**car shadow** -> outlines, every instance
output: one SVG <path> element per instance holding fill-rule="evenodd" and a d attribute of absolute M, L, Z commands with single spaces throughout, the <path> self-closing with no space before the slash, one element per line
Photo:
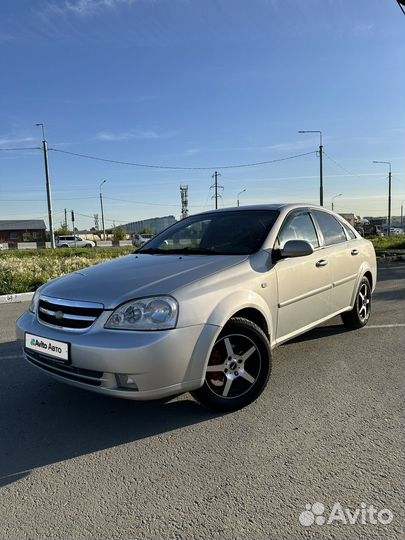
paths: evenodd
<path fill-rule="evenodd" d="M 295 344 L 314 340 L 318 340 L 323 338 L 327 338 L 332 336 L 344 334 L 353 331 L 343 325 L 340 319 L 336 318 L 336 324 L 329 324 L 317 327 L 297 337 L 286 342 L 285 345 Z"/>
<path fill-rule="evenodd" d="M 177 399 L 143 402 L 124 400 L 100 395 L 66 385 L 47 376 L 21 358 L 10 355 L 10 350 L 15 349 L 13 342 L 0 344 L 0 367 L 1 371 L 0 388 L 2 399 L 0 414 L 0 488 L 28 475 L 34 469 L 79 456 L 109 448 L 206 421 L 218 416 L 204 409 L 191 399 Z"/>

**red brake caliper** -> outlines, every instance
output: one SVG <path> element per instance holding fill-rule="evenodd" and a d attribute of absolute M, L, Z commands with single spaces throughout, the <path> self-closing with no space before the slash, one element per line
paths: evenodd
<path fill-rule="evenodd" d="M 221 386 L 223 385 L 225 381 L 225 377 L 223 372 L 221 371 L 217 371 L 219 372 L 209 372 L 209 377 L 212 384 L 216 386 Z M 223 362 L 220 351 L 216 349 L 212 351 L 209 363 L 209 365 L 219 365 L 223 363 Z"/>

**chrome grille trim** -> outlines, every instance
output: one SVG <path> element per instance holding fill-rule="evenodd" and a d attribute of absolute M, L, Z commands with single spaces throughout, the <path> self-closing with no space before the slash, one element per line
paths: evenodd
<path fill-rule="evenodd" d="M 104 305 L 100 303 L 79 301 L 66 300 L 59 298 L 55 298 L 44 295 L 40 295 L 38 305 L 37 317 L 42 324 L 66 330 L 77 331 L 83 331 L 89 328 L 97 319 L 102 313 L 104 309 Z"/>
<path fill-rule="evenodd" d="M 50 297 L 45 295 L 40 295 L 40 300 L 44 300 L 44 301 L 49 303 L 68 307 L 88 309 L 99 309 L 104 310 L 104 304 L 100 303 L 93 302 L 79 301 L 75 301 L 64 299 L 54 297 Z"/>
<path fill-rule="evenodd" d="M 97 317 L 93 316 L 73 315 L 64 313 L 62 318 L 60 319 L 66 319 L 84 321 L 94 322 L 95 321 Z M 44 313 L 48 315 L 53 316 L 55 317 L 57 312 L 40 307 L 39 310 Z"/>

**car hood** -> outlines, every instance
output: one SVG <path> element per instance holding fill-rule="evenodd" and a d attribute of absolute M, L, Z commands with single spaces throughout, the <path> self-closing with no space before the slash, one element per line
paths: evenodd
<path fill-rule="evenodd" d="M 104 304 L 105 308 L 112 309 L 126 301 L 141 297 L 166 294 L 173 294 L 177 289 L 236 265 L 246 260 L 248 256 L 236 255 L 201 256 L 191 255 L 184 256 L 174 255 L 130 255 L 80 270 L 57 279 L 45 285 L 41 292 L 48 296 L 71 300 L 96 302 Z"/>

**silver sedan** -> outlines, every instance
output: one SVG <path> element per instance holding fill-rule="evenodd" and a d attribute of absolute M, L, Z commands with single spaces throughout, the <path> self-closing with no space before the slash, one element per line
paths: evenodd
<path fill-rule="evenodd" d="M 166 229 L 134 254 L 70 274 L 50 282 L 37 290 L 29 310 L 17 321 L 17 333 L 28 362 L 60 381 L 108 395 L 138 400 L 162 398 L 188 391 L 202 404 L 214 410 L 234 410 L 249 404 L 262 393 L 270 376 L 272 350 L 278 345 L 339 314 L 346 326 L 357 329 L 368 323 L 371 310 L 371 298 L 376 282 L 376 261 L 373 245 L 359 235 L 343 218 L 323 208 L 303 205 L 279 204 L 224 209 L 191 216 Z"/>

